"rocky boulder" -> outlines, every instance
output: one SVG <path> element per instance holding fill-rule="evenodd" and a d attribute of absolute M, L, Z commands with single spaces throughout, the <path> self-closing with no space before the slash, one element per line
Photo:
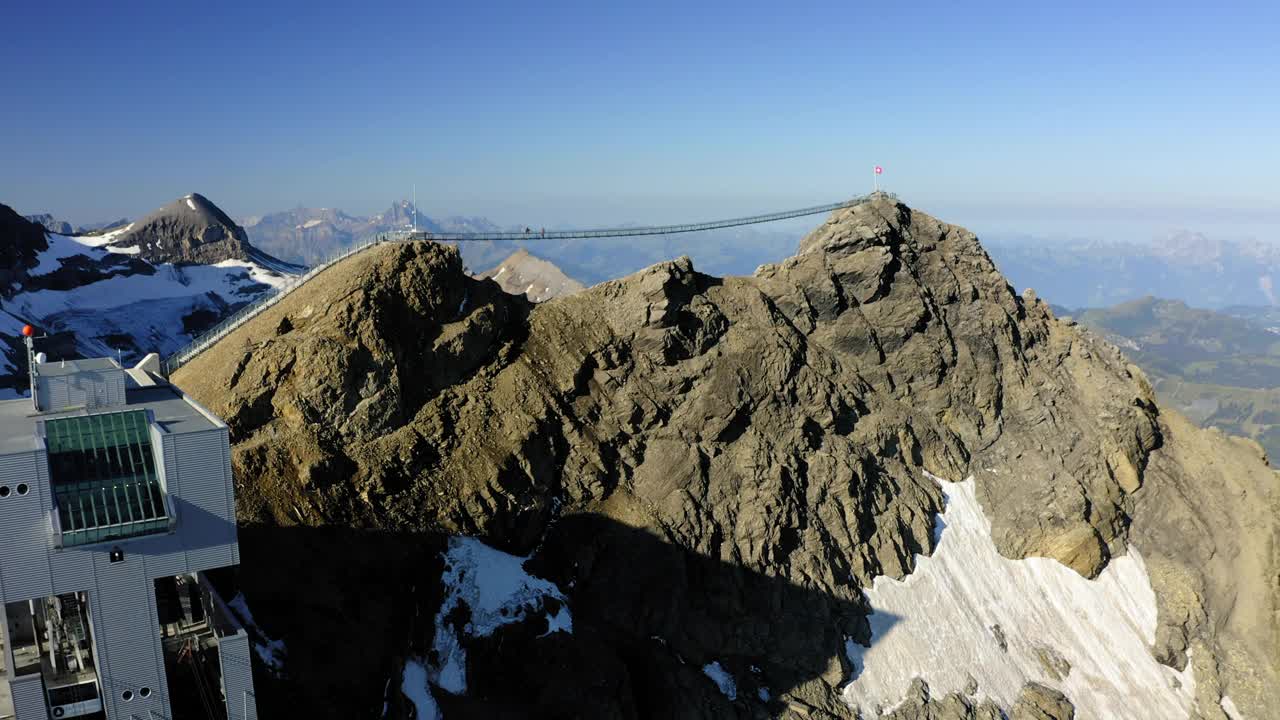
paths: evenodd
<path fill-rule="evenodd" d="M 1029 683 L 1022 691 L 1011 713 L 1011 720 L 1073 720 L 1075 713 L 1074 707 L 1061 692 L 1038 683 Z"/>

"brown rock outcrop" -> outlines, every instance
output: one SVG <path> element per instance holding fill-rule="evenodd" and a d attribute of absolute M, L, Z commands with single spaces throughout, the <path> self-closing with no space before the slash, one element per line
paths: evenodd
<path fill-rule="evenodd" d="M 942 494 L 925 472 L 956 480 L 973 473 L 999 549 L 1009 557 L 1048 556 L 1092 577 L 1131 540 L 1150 558 L 1161 607 L 1160 657 L 1176 662 L 1181 647 L 1204 647 L 1222 687 L 1246 696 L 1250 708 L 1273 700 L 1278 625 L 1274 595 L 1235 606 L 1227 598 L 1260 590 L 1277 576 L 1275 474 L 1240 446 L 1186 426 L 1157 408 L 1145 379 L 1111 346 L 1056 319 L 1034 295 L 1016 296 L 971 234 L 883 197 L 837 213 L 803 241 L 798 255 L 747 278 L 709 278 L 681 258 L 538 307 L 464 274 L 456 249 L 430 244 L 387 244 L 332 268 L 186 366 L 174 380 L 230 423 L 247 544 L 244 555 L 251 599 L 285 596 L 288 573 L 273 573 L 269 544 L 306 528 L 356 528 L 345 547 L 322 545 L 348 562 L 359 562 L 361 532 L 430 550 L 441 534 L 472 534 L 511 551 L 532 554 L 531 567 L 559 584 L 574 611 L 574 635 L 539 638 L 537 628 L 512 629 L 470 656 L 471 691 L 441 700 L 446 717 L 583 712 L 599 717 L 848 717 L 835 689 L 848 677 L 842 643 L 869 640 L 861 589 L 879 575 L 903 576 L 917 553 L 930 553 Z M 298 702 L 344 718 L 377 702 L 389 667 L 343 668 L 350 698 L 326 690 L 329 677 L 309 677 Z M 1202 445 L 1214 458 L 1213 477 L 1236 483 L 1258 508 L 1246 512 L 1236 499 L 1201 510 L 1195 454 Z M 355 637 L 368 657 L 409 652 L 392 628 Z M 740 680 L 738 699 L 727 700 L 697 668 L 714 659 Z M 263 626 L 298 627 L 302 618 L 264 600 Z M 1242 548 L 1233 576 L 1208 569 L 1213 552 Z M 325 651 L 318 641 L 285 632 L 292 654 Z M 345 625 L 361 623 L 360 602 L 335 600 Z M 403 566 L 405 588 L 434 582 Z M 313 573 L 331 573 L 317 543 L 313 547 Z M 421 615 L 431 613 L 431 591 L 416 590 Z M 956 697 L 977 718 L 980 704 Z M 356 591 L 325 584 L 342 598 Z"/>

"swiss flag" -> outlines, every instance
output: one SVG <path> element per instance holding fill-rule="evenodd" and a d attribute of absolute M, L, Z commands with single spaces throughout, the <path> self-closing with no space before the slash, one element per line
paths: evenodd
<path fill-rule="evenodd" d="M 878 175 L 883 173 L 883 169 L 881 166 L 877 165 L 874 168 L 874 172 Z"/>

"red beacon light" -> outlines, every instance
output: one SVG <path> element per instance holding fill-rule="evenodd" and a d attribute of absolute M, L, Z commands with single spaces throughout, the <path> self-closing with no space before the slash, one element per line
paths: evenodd
<path fill-rule="evenodd" d="M 27 324 L 22 327 L 22 335 L 29 338 L 34 336 L 35 329 L 31 325 Z"/>

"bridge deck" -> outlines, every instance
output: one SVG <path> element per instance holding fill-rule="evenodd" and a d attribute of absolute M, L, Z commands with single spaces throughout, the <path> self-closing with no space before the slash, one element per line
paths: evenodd
<path fill-rule="evenodd" d="M 555 230 L 533 229 L 523 232 L 464 233 L 415 232 L 405 235 L 405 239 L 450 242 L 550 240 L 608 238 L 661 235 L 704 231 L 756 224 L 831 212 L 840 209 L 854 206 L 866 200 L 865 196 L 848 201 L 760 215 L 697 223 L 659 226 L 627 227 L 578 230 Z"/>

